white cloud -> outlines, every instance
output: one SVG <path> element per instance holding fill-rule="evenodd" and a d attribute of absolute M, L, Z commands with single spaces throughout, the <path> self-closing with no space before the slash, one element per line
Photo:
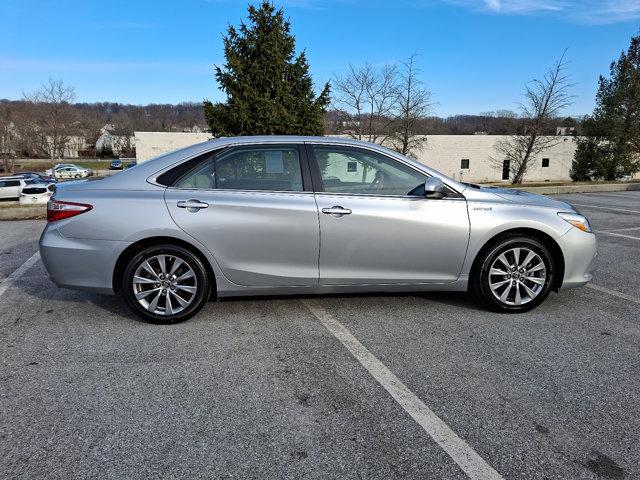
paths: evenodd
<path fill-rule="evenodd" d="M 470 9 L 474 11 L 492 14 L 513 15 L 550 14 L 555 13 L 573 21 L 590 24 L 603 24 L 633 21 L 640 18 L 640 0 L 440 0 L 446 3 Z"/>

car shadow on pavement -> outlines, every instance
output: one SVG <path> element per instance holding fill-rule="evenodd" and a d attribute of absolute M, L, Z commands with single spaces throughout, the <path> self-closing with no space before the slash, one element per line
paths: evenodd
<path fill-rule="evenodd" d="M 122 321 L 145 322 L 133 314 L 120 294 L 110 295 L 59 288 L 54 286 L 48 279 L 35 282 L 23 279 L 21 287 L 23 293 L 42 300 L 46 306 L 47 313 L 64 313 L 70 316 L 76 311 L 78 316 L 100 318 L 106 315 L 110 318 L 117 317 Z M 316 299 L 372 299 L 417 298 L 450 306 L 477 311 L 482 309 L 471 296 L 463 292 L 422 292 L 400 293 L 370 292 L 372 293 L 357 293 L 310 295 L 283 295 L 227 297 L 219 299 L 212 297 L 209 301 L 209 308 L 215 308 L 216 302 L 231 303 L 266 301 Z M 94 308 L 84 309 L 80 306 L 89 304 Z M 42 279 L 40 275 L 36 278 Z"/>
<path fill-rule="evenodd" d="M 417 298 L 444 304 L 451 306 L 479 311 L 487 311 L 475 301 L 471 295 L 463 292 L 366 292 L 364 293 L 334 293 L 311 295 L 300 295 L 250 296 L 226 297 L 218 300 L 222 302 L 237 302 L 263 300 L 261 301 L 275 300 L 332 299 L 342 299 L 387 298 L 391 299 L 396 298 Z M 217 300 L 210 300 L 214 302 Z"/>
<path fill-rule="evenodd" d="M 422 292 L 412 295 L 415 297 L 434 302 L 456 307 L 466 308 L 466 309 L 482 311 L 488 311 L 475 300 L 472 295 L 465 292 Z"/>

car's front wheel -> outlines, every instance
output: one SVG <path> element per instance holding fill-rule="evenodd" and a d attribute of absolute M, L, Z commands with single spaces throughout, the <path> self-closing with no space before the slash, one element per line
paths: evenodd
<path fill-rule="evenodd" d="M 486 250 L 472 273 L 471 288 L 476 297 L 486 306 L 493 311 L 513 313 L 528 311 L 541 304 L 550 292 L 554 280 L 555 268 L 553 258 L 546 246 L 535 238 L 524 235 L 514 234 L 506 236 Z"/>
<path fill-rule="evenodd" d="M 194 315 L 201 309 L 208 299 L 211 281 L 206 268 L 200 259 L 190 251 L 179 246 L 166 244 L 154 246 L 145 249 L 130 259 L 124 273 L 123 284 L 123 293 L 127 303 L 134 313 L 143 319 L 152 323 L 171 324 L 186 320 Z"/>

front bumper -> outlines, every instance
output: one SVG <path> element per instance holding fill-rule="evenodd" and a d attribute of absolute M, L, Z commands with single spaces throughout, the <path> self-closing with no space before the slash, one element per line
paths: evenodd
<path fill-rule="evenodd" d="M 595 234 L 583 232 L 573 226 L 566 234 L 561 237 L 559 242 L 563 253 L 565 264 L 565 269 L 562 287 L 567 288 L 582 286 L 592 280 L 595 266 L 595 261 L 597 254 L 597 244 Z"/>
<path fill-rule="evenodd" d="M 40 254 L 45 268 L 52 281 L 60 287 L 110 294 L 114 294 L 112 278 L 116 261 L 121 253 L 129 244 L 128 242 L 69 238 L 62 236 L 56 224 L 52 223 L 47 225 L 41 236 L 39 243 Z"/>

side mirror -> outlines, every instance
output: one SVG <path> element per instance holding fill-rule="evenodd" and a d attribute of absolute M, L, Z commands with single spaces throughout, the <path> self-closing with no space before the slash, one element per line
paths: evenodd
<path fill-rule="evenodd" d="M 445 185 L 440 178 L 433 176 L 427 178 L 424 184 L 425 197 L 430 198 L 443 198 L 445 191 Z"/>

